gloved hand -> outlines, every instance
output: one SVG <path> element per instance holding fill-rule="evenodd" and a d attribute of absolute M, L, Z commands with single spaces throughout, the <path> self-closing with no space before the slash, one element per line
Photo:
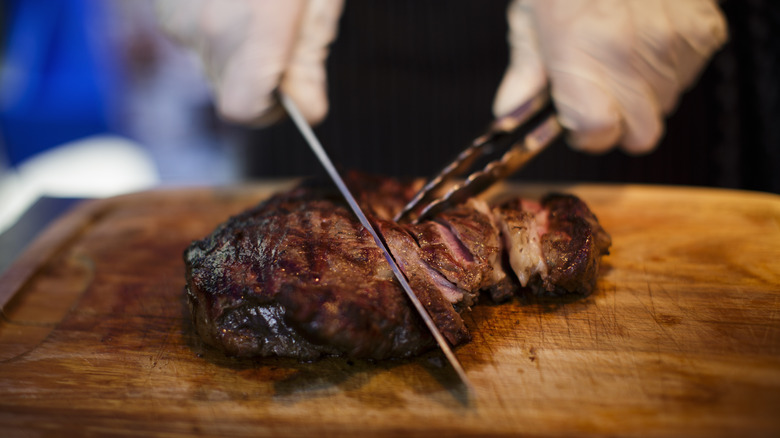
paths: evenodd
<path fill-rule="evenodd" d="M 323 119 L 329 109 L 326 91 L 326 76 L 324 62 L 328 54 L 328 47 L 335 37 L 344 0 L 157 0 L 157 13 L 161 26 L 174 37 L 197 52 L 213 85 L 218 111 L 228 119 L 245 124 L 265 125 L 276 121 L 283 113 L 272 92 L 279 87 L 296 102 L 309 122 L 315 123 Z"/>
<path fill-rule="evenodd" d="M 648 152 L 655 147 L 664 131 L 664 117 L 675 108 L 680 94 L 693 83 L 710 57 L 727 39 L 727 24 L 714 0 L 514 0 L 508 10 L 510 32 L 510 64 L 497 93 L 493 112 L 498 116 L 508 112 L 550 84 L 553 101 L 558 111 L 561 124 L 568 130 L 568 141 L 574 148 L 591 152 L 603 152 L 619 144 L 626 151 L 632 153 Z"/>

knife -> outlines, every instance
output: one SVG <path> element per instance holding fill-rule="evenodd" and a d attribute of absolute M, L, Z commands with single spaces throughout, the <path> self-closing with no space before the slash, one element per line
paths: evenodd
<path fill-rule="evenodd" d="M 391 254 L 389 250 L 371 224 L 340 176 L 311 128 L 291 98 L 283 93 L 279 93 L 279 98 L 281 103 L 337 187 L 361 223 L 371 234 L 376 244 L 382 251 L 396 278 L 420 315 L 459 378 L 470 391 L 474 393 L 474 389 L 460 363 L 447 342 L 435 324 L 427 311 L 411 288 L 406 278 Z"/>

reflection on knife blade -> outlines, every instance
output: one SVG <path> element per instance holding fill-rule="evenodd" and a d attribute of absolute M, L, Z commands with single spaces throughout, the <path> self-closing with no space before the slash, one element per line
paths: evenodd
<path fill-rule="evenodd" d="M 321 144 L 293 101 L 283 93 L 279 93 L 280 101 L 323 166 L 362 224 L 369 232 L 377 245 L 382 251 L 395 276 L 432 334 L 451 365 L 461 380 L 470 391 L 474 392 L 473 388 L 460 363 L 447 342 L 416 295 L 412 290 L 406 278 L 392 256 L 388 249 L 359 206 L 335 168 Z"/>

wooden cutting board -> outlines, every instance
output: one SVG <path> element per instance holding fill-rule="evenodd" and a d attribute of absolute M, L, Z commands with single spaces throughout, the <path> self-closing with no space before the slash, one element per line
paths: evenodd
<path fill-rule="evenodd" d="M 466 319 L 475 339 L 455 351 L 477 391 L 465 393 L 436 351 L 412 360 L 372 363 L 333 358 L 306 364 L 284 359 L 234 360 L 203 346 L 193 334 L 183 303 L 184 268 L 181 254 L 190 241 L 206 235 L 220 222 L 288 184 L 278 183 L 231 188 L 154 191 L 82 204 L 48 229 L 0 280 L 0 436 L 122 435 L 133 436 L 484 436 L 507 435 L 552 436 L 780 436 L 780 197 L 770 194 L 691 188 L 635 186 L 505 186 L 498 193 L 521 193 L 534 196 L 551 189 L 569 191 L 585 199 L 614 239 L 594 295 L 583 299 L 547 300 L 518 299 L 503 305 L 481 304 Z"/>

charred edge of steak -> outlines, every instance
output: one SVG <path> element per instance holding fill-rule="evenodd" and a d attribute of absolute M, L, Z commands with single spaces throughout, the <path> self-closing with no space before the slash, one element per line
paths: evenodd
<path fill-rule="evenodd" d="M 411 308 L 405 305 L 406 298 L 400 295 L 397 287 L 392 282 L 377 282 L 355 292 L 356 297 L 351 297 L 332 287 L 296 287 L 286 286 L 280 291 L 279 300 L 284 309 L 284 317 L 286 322 L 306 337 L 320 345 L 329 345 L 336 351 L 355 358 L 381 359 L 406 357 L 419 354 L 433 346 L 433 339 Z M 359 299 L 362 294 L 371 296 L 369 300 Z"/>
<path fill-rule="evenodd" d="M 611 238 L 604 230 L 586 204 L 574 195 L 564 194 L 549 194 L 538 203 L 515 199 L 493 209 L 494 217 L 500 229 L 504 240 L 503 251 L 504 262 L 514 274 L 513 280 L 518 281 L 514 289 L 505 282 L 496 284 L 490 291 L 492 299 L 499 302 L 508 299 L 515 290 L 529 289 L 539 295 L 590 294 L 594 288 L 598 273 L 601 256 L 608 254 Z"/>
<path fill-rule="evenodd" d="M 564 194 L 550 194 L 542 199 L 541 204 L 548 212 L 548 230 L 542 237 L 542 247 L 548 270 L 548 274 L 543 280 L 540 286 L 536 288 L 537 292 L 555 295 L 570 293 L 589 295 L 594 288 L 602 255 L 607 255 L 612 239 L 601 226 L 597 219 L 584 202 L 575 196 Z"/>
<path fill-rule="evenodd" d="M 268 298 L 255 294 L 239 282 L 232 282 L 220 269 L 203 269 L 202 263 L 213 264 L 201 255 L 202 250 L 197 243 L 187 250 L 187 280 L 186 295 L 194 326 L 196 332 L 205 343 L 221 350 L 228 355 L 237 357 L 274 356 L 293 357 L 305 360 L 315 359 L 324 354 L 336 354 L 336 350 L 325 345 L 316 345 L 309 342 L 295 331 L 286 326 L 283 321 L 284 310 L 279 304 Z"/>
<path fill-rule="evenodd" d="M 249 299 L 240 305 L 226 311 L 214 320 L 208 309 L 210 304 L 203 294 L 188 287 L 186 292 L 196 332 L 205 343 L 222 351 L 228 355 L 237 357 L 272 356 L 291 357 L 303 360 L 312 360 L 324 355 L 337 354 L 338 350 L 330 346 L 313 344 L 283 323 L 278 323 L 284 318 L 284 310 L 279 304 L 261 305 Z"/>
<path fill-rule="evenodd" d="M 281 195 L 275 196 L 253 208 L 233 217 L 219 225 L 212 234 L 201 240 L 193 242 L 184 253 L 187 283 L 186 294 L 196 332 L 206 343 L 224 351 L 228 355 L 241 357 L 262 356 L 288 356 L 305 360 L 314 359 L 324 354 L 336 354 L 336 350 L 330 346 L 313 344 L 285 324 L 283 318 L 284 310 L 269 291 L 261 287 L 257 272 L 253 268 L 252 254 L 260 254 L 256 237 L 257 230 L 265 224 L 278 222 L 279 216 L 295 210 L 297 204 L 304 198 L 321 196 L 308 190 L 296 189 Z M 271 210 L 276 214 L 266 214 Z"/>

